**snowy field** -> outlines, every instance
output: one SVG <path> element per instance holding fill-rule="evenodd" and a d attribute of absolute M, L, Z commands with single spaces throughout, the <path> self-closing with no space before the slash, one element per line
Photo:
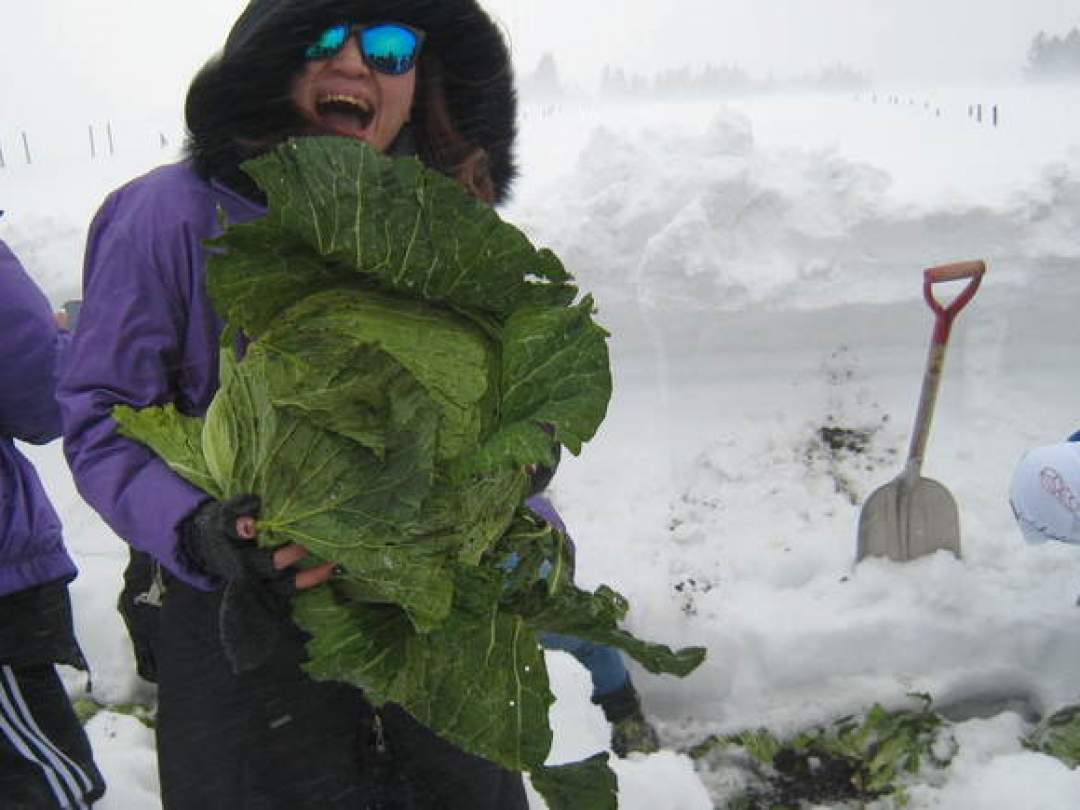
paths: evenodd
<path fill-rule="evenodd" d="M 742 786 L 743 774 L 719 762 L 697 765 L 678 752 L 708 736 L 764 726 L 784 735 L 880 704 L 910 707 L 909 692 L 925 692 L 954 715 L 959 753 L 949 768 L 912 783 L 910 808 L 1070 810 L 1080 805 L 1080 774 L 1019 744 L 1034 718 L 1080 698 L 1080 549 L 1023 545 L 1005 499 L 1012 468 L 1026 447 L 1059 440 L 1080 426 L 1076 307 L 1080 285 L 1080 89 L 981 88 L 940 91 L 882 89 L 874 94 L 612 107 L 593 102 L 524 107 L 520 147 L 523 175 L 504 215 L 557 252 L 599 303 L 599 320 L 611 330 L 616 388 L 608 420 L 580 458 L 565 460 L 551 491 L 578 544 L 581 585 L 611 584 L 630 598 L 632 631 L 673 645 L 704 644 L 710 660 L 688 680 L 633 675 L 667 747 L 661 755 L 616 762 L 624 810 L 702 810 L 722 806 Z M 85 140 L 35 134 L 34 165 L 22 163 L 14 133 L 0 129 L 7 168 L 0 171 L 0 232 L 57 303 L 76 296 L 87 219 L 108 189 L 170 157 L 158 133 L 176 143 L 175 122 L 139 121 L 117 127 L 117 155 L 88 161 Z M 907 447 L 932 322 L 920 292 L 924 266 L 985 258 L 991 271 L 955 328 L 923 471 L 953 492 L 961 513 L 963 559 L 941 554 L 904 565 L 875 560 L 853 566 L 858 507 L 868 493 L 899 473 Z M 78 631 L 93 668 L 94 697 L 114 704 L 153 698 L 137 681 L 115 605 L 125 550 L 75 494 L 57 445 L 31 451 L 55 500 L 82 573 L 73 586 Z M 158 810 L 152 734 L 130 717 L 103 712 L 88 727 L 110 786 L 101 810 Z M 586 756 L 605 746 L 608 728 L 588 699 L 588 679 L 572 659 L 550 653 L 555 692 L 556 762 Z M 868 439 L 859 453 L 828 446 L 822 428 L 858 431 Z M 969 118 L 968 105 L 999 106 L 999 127 Z"/>

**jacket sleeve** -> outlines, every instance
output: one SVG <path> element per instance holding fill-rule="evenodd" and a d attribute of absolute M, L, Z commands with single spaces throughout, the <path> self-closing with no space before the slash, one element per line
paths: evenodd
<path fill-rule="evenodd" d="M 192 273 L 187 268 L 165 267 L 150 254 L 150 236 L 133 234 L 113 216 L 117 199 L 107 201 L 91 227 L 87 245 L 83 303 L 79 323 L 60 383 L 59 397 L 63 415 L 65 451 L 79 492 L 123 540 L 155 557 L 173 573 L 196 588 L 211 590 L 211 582 L 188 568 L 178 554 L 178 527 L 209 496 L 177 475 L 147 447 L 120 435 L 110 412 L 119 403 L 136 409 L 176 401 L 183 374 L 182 340 L 187 308 L 186 292 L 176 279 Z M 163 251 L 176 265 L 182 262 L 185 250 Z"/>
<path fill-rule="evenodd" d="M 0 434 L 35 444 L 44 444 L 58 437 L 61 432 L 60 412 L 56 399 L 56 387 L 60 360 L 70 341 L 70 333 L 57 327 L 50 304 L 7 246 L 0 242 Z"/>

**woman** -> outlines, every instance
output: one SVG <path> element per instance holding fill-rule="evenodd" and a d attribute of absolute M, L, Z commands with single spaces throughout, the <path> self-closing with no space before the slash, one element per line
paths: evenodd
<path fill-rule="evenodd" d="M 104 782 L 92 758 L 90 745 L 54 667 L 58 662 L 86 670 L 86 663 L 74 636 L 68 585 L 77 571 L 63 544 L 60 522 L 30 462 L 15 448 L 14 439 L 41 445 L 60 436 L 60 414 L 55 397 L 57 369 L 71 336 L 58 326 L 48 302 L 7 246 L 0 240 L 0 437 L 0 806 L 14 808 L 69 808 L 89 806 L 104 793 Z"/>
<path fill-rule="evenodd" d="M 126 542 L 152 556 L 164 571 L 165 589 L 154 656 L 159 687 L 158 750 L 163 801 L 167 810 L 255 808 L 437 808 L 479 810 L 523 810 L 527 805 L 521 778 L 448 745 L 392 705 L 375 714 L 358 691 L 345 685 L 313 682 L 301 673 L 302 639 L 288 620 L 287 597 L 295 589 L 316 587 L 332 575 L 329 565 L 298 572 L 292 567 L 307 552 L 294 545 L 264 553 L 253 544 L 257 497 L 218 503 L 177 476 L 147 449 L 118 435 L 109 412 L 118 403 L 138 408 L 170 402 L 186 414 L 204 414 L 218 386 L 218 346 L 222 325 L 205 294 L 205 239 L 219 235 L 219 207 L 233 223 L 262 216 L 264 198 L 238 165 L 294 135 L 331 134 L 360 139 L 389 154 L 416 154 L 428 165 L 457 179 L 476 196 L 493 204 L 504 198 L 512 178 L 515 102 L 508 52 L 497 28 L 473 0 L 390 2 L 253 0 L 230 32 L 222 53 L 197 75 L 188 93 L 189 158 L 135 180 L 108 197 L 92 225 L 87 251 L 81 324 L 62 386 L 66 450 L 79 490 Z M 262 583 L 257 599 L 223 601 L 220 585 L 241 571 Z"/>

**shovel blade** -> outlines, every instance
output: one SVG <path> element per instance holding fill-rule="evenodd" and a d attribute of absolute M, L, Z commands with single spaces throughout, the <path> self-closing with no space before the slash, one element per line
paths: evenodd
<path fill-rule="evenodd" d="M 933 480 L 920 477 L 911 483 L 899 478 L 879 488 L 867 500 L 860 514 L 856 562 L 867 556 L 883 556 L 898 561 L 906 561 L 944 549 L 960 557 L 959 513 L 955 500 L 945 487 Z"/>

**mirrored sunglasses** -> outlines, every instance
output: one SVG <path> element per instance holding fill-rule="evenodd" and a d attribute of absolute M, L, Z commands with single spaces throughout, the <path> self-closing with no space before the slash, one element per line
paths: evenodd
<path fill-rule="evenodd" d="M 419 29 L 400 23 L 351 24 L 343 23 L 327 28 L 315 43 L 305 50 L 305 58 L 311 61 L 332 58 L 344 48 L 350 35 L 355 34 L 361 55 L 366 65 L 381 73 L 397 76 L 404 75 L 414 68 L 426 34 Z"/>

